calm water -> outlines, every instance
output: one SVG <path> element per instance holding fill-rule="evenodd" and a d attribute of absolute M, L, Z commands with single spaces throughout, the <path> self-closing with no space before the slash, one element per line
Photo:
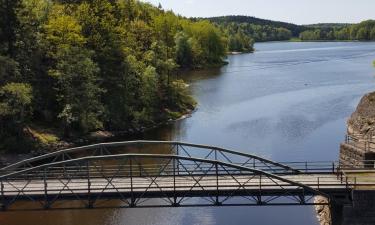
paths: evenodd
<path fill-rule="evenodd" d="M 188 75 L 192 91 L 199 103 L 198 111 L 192 117 L 149 133 L 142 138 L 166 140 L 177 140 L 226 147 L 260 155 L 279 161 L 332 160 L 338 160 L 339 143 L 344 139 L 346 118 L 352 113 L 361 96 L 365 93 L 375 89 L 374 75 L 375 71 L 372 67 L 372 62 L 375 58 L 375 43 L 339 43 L 264 43 L 256 45 L 257 53 L 233 56 L 228 57 L 229 65 L 220 69 L 196 72 Z M 76 211 L 11 213 L 0 214 L 0 225 L 10 225 L 125 225 L 226 225 L 230 224 L 247 225 L 314 225 L 318 225 L 313 207 L 258 207 L 150 209 Z"/>

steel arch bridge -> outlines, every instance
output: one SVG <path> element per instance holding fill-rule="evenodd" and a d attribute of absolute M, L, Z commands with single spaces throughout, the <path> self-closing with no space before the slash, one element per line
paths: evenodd
<path fill-rule="evenodd" d="M 262 171 L 228 163 L 212 160 L 169 155 L 124 154 L 126 155 L 95 156 L 47 164 L 16 172 L 1 177 L 1 194 L 3 210 L 11 210 L 11 206 L 18 201 L 30 201 L 37 204 L 41 209 L 53 209 L 56 202 L 64 200 L 73 200 L 81 203 L 78 208 L 102 208 L 103 200 L 107 201 L 113 199 L 120 200 L 121 204 L 117 206 L 122 208 L 137 207 L 197 206 L 222 205 L 290 205 L 311 204 L 310 200 L 317 195 L 328 196 L 324 193 L 316 190 L 304 184 Z M 161 199 L 165 203 L 147 204 L 147 201 L 154 198 Z M 201 201 L 189 204 L 186 200 L 199 197 Z M 230 201 L 240 196 L 242 201 Z"/>
<path fill-rule="evenodd" d="M 350 204 L 351 191 L 358 183 L 354 184 L 333 168 L 333 172 L 329 167 L 317 171 L 315 167 L 303 171 L 257 156 L 215 147 L 176 142 L 135 141 L 94 145 L 64 150 L 22 161 L 1 169 L 0 182 L 0 206 L 3 211 L 22 210 L 52 210 L 61 209 L 171 207 L 218 206 L 264 206 L 287 205 L 309 205 L 320 204 L 313 201 L 314 196 L 323 196 L 332 201 L 339 200 Z M 149 146 L 144 150 L 155 154 L 149 154 L 129 152 L 129 146 L 138 151 L 140 146 Z M 168 151 L 160 155 L 155 149 L 157 145 L 168 146 Z"/>

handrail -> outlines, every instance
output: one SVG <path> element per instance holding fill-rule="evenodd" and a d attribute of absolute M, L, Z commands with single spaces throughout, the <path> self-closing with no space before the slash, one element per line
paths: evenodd
<path fill-rule="evenodd" d="M 368 152 L 372 151 L 375 152 L 375 142 L 372 137 L 372 136 L 369 138 L 363 135 L 359 135 L 347 134 L 345 138 L 345 144 L 347 144 L 363 150 L 363 151 Z"/>

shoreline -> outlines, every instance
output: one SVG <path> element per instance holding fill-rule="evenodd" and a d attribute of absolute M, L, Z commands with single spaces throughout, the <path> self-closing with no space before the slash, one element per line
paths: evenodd
<path fill-rule="evenodd" d="M 60 140 L 57 142 L 43 148 L 25 153 L 4 153 L 0 154 L 0 167 L 2 167 L 14 163 L 18 161 L 37 156 L 69 148 L 78 147 L 91 144 L 96 144 L 101 143 L 110 142 L 118 138 L 122 138 L 127 139 L 131 138 L 132 136 L 141 135 L 145 133 L 159 128 L 163 126 L 169 125 L 189 118 L 198 110 L 198 107 L 193 107 L 195 108 L 186 112 L 180 117 L 176 119 L 170 119 L 166 121 L 160 122 L 149 127 L 145 127 L 136 129 L 132 129 L 120 131 L 106 131 L 104 130 L 92 132 L 87 135 L 69 140 Z"/>

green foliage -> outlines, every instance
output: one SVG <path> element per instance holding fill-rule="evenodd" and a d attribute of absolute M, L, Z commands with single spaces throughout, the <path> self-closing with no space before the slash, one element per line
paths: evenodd
<path fill-rule="evenodd" d="M 42 144 L 56 141 L 55 137 L 33 134 L 30 127 L 34 124 L 49 124 L 66 136 L 81 134 L 101 129 L 112 130 L 124 130 L 153 125 L 185 113 L 193 108 L 195 104 L 183 81 L 174 79 L 178 68 L 188 69 L 221 63 L 226 54 L 227 40 L 224 33 L 208 21 L 192 21 L 151 5 L 134 0 L 115 1 L 97 0 L 88 1 L 80 0 L 0 0 L 4 7 L 0 7 L 0 117 L 1 123 L 0 137 L 3 143 L 10 143 L 9 140 L 25 141 L 27 134 Z M 10 148 L 8 144 L 3 144 L 0 148 Z"/>
<path fill-rule="evenodd" d="M 21 73 L 20 75 L 19 65 L 16 61 L 8 57 L 2 56 L 0 54 L 0 86 L 2 83 L 3 85 L 5 81 L 16 81 L 20 79 Z"/>
<path fill-rule="evenodd" d="M 371 41 L 375 41 L 375 20 L 368 20 L 362 22 L 358 24 L 350 25 L 345 25 L 337 26 L 331 25 L 315 27 L 314 26 L 309 30 L 305 31 L 300 34 L 300 38 L 303 40 L 350 40 Z"/>
<path fill-rule="evenodd" d="M 189 110 L 193 109 L 196 104 L 195 100 L 191 97 L 189 93 L 188 86 L 181 80 L 174 80 L 176 81 L 172 82 L 171 89 L 171 100 L 173 103 L 172 108 L 176 111 L 181 108 L 186 109 L 184 110 Z"/>
<path fill-rule="evenodd" d="M 221 34 L 219 29 L 214 26 L 208 21 L 203 20 L 193 23 L 184 23 L 183 27 L 185 31 L 192 39 L 191 44 L 192 48 L 194 48 L 193 53 L 199 53 L 200 55 L 193 54 L 193 58 L 198 58 L 203 61 L 201 61 L 200 65 L 211 64 L 218 64 L 222 62 L 222 58 L 226 55 L 226 45 L 227 41 Z M 193 63 L 198 61 L 193 59 Z"/>
<path fill-rule="evenodd" d="M 276 28 L 282 28 L 290 31 L 292 36 L 298 36 L 299 34 L 300 33 L 306 29 L 304 26 L 300 26 L 295 24 L 288 23 L 276 21 L 266 20 L 248 16 L 222 16 L 224 17 L 219 17 L 207 18 L 211 21 L 218 24 L 229 24 L 233 23 L 237 24 L 250 25 L 254 27 L 257 27 L 257 29 L 261 29 L 264 28 L 264 31 Z"/>
<path fill-rule="evenodd" d="M 193 55 L 191 43 L 189 40 L 188 36 L 184 33 L 182 32 L 178 32 L 175 37 L 176 49 L 176 62 L 182 67 L 189 67 L 192 65 L 193 61 Z"/>
<path fill-rule="evenodd" d="M 12 119 L 14 122 L 23 123 L 27 117 L 31 113 L 30 108 L 32 101 L 32 89 L 30 85 L 22 83 L 9 83 L 0 88 L 0 119 Z"/>
<path fill-rule="evenodd" d="M 288 40 L 292 38 L 293 34 L 302 28 L 295 29 L 298 25 L 287 26 L 291 24 L 273 22 L 271 21 L 267 22 L 263 21 L 263 22 L 256 20 L 258 19 L 253 20 L 252 17 L 233 17 L 230 16 L 226 17 L 211 18 L 209 19 L 219 26 L 222 31 L 226 33 L 229 41 L 228 43 L 230 51 L 246 51 L 248 52 L 253 50 L 253 42 L 278 41 Z M 289 30 L 293 28 L 293 31 Z"/>
<path fill-rule="evenodd" d="M 21 0 L 0 0 L 0 54 L 12 56 L 13 57 L 15 53 L 15 47 L 17 31 L 19 27 L 19 21 L 17 17 L 17 11 L 20 7 L 21 3 Z"/>

